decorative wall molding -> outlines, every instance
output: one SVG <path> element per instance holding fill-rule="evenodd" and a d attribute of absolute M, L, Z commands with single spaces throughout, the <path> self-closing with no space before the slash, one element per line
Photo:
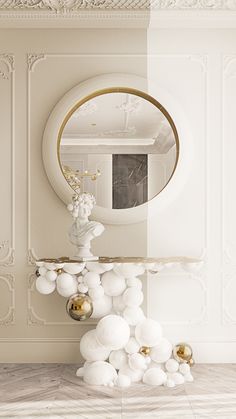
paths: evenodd
<path fill-rule="evenodd" d="M 37 63 L 41 60 L 44 60 L 46 58 L 45 54 L 28 54 L 27 57 L 28 71 L 33 71 L 36 64 Z"/>
<path fill-rule="evenodd" d="M 13 275 L 11 274 L 3 273 L 5 274 L 0 274 L 0 281 L 4 281 L 7 285 L 10 293 L 11 295 L 11 303 L 9 306 L 8 311 L 4 317 L 0 318 L 0 326 L 7 326 L 15 324 L 15 280 Z"/>

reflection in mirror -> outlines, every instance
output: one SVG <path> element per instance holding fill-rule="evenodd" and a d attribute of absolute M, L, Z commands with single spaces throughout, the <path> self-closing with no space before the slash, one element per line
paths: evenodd
<path fill-rule="evenodd" d="M 74 109 L 65 119 L 59 145 L 59 155 L 60 163 L 64 176 L 74 191 L 89 192 L 95 196 L 97 205 L 107 208 L 121 209 L 135 207 L 147 202 L 159 193 L 166 186 L 173 174 L 177 163 L 178 155 L 178 138 L 174 124 L 168 113 L 152 97 L 130 89 L 116 89 L 112 91 L 99 93 Z"/>

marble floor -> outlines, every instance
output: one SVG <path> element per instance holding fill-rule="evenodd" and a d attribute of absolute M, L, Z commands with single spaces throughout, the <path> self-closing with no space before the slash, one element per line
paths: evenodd
<path fill-rule="evenodd" d="M 118 389 L 91 387 L 84 384 L 80 379 L 75 376 L 77 365 L 53 364 L 0 364 L 0 418 L 40 418 L 47 419 L 51 418 L 80 419 L 236 419 L 236 364 L 219 364 L 197 365 L 193 368 L 194 382 L 171 389 L 160 387 L 154 388 L 139 384 L 124 390 Z"/>

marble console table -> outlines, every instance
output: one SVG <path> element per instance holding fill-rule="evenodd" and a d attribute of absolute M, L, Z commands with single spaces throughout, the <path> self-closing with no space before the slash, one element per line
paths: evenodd
<path fill-rule="evenodd" d="M 184 257 L 156 258 L 128 257 L 100 257 L 95 261 L 74 260 L 67 257 L 62 257 L 58 259 L 41 259 L 36 262 L 36 289 L 43 294 L 50 294 L 56 290 L 62 296 L 67 298 L 67 312 L 75 320 L 82 321 L 88 318 L 99 319 L 98 323 L 96 328 L 85 333 L 80 342 L 80 353 L 86 361 L 83 367 L 77 371 L 77 375 L 83 378 L 86 383 L 93 385 L 116 385 L 123 387 L 142 380 L 145 384 L 154 385 L 164 385 L 171 387 L 193 380 L 190 370 L 190 366 L 193 362 L 192 357 L 192 351 L 189 345 L 180 343 L 174 346 L 162 336 L 162 329 L 159 323 L 151 319 L 146 318 L 141 307 L 143 301 L 142 282 L 139 277 L 146 272 L 157 273 L 167 267 L 181 266 L 184 270 L 195 272 L 202 264 L 201 260 Z"/>

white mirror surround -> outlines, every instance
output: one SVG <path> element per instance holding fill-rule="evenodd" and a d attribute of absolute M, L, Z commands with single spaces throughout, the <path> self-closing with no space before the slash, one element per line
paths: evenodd
<path fill-rule="evenodd" d="M 167 110 L 173 120 L 179 139 L 179 152 L 178 161 L 173 175 L 170 181 L 160 193 L 148 202 L 133 208 L 121 209 L 111 209 L 95 205 L 93 212 L 93 218 L 107 224 L 125 224 L 136 223 L 146 219 L 147 217 L 155 215 L 155 207 L 161 208 L 171 202 L 174 197 L 185 182 L 187 177 L 188 169 L 191 165 L 192 145 L 191 137 L 183 114 L 173 99 L 169 94 L 158 87 L 152 84 L 144 78 L 135 75 L 121 74 L 106 74 L 88 80 L 78 85 L 69 91 L 57 104 L 53 110 L 46 124 L 43 141 L 43 159 L 46 172 L 50 182 L 55 191 L 58 195 L 66 204 L 71 201 L 71 198 L 74 192 L 67 182 L 61 170 L 59 155 L 59 143 L 62 127 L 66 117 L 79 102 L 84 103 L 86 99 L 97 92 L 107 89 L 117 89 L 118 87 L 136 90 L 152 97 Z"/>

